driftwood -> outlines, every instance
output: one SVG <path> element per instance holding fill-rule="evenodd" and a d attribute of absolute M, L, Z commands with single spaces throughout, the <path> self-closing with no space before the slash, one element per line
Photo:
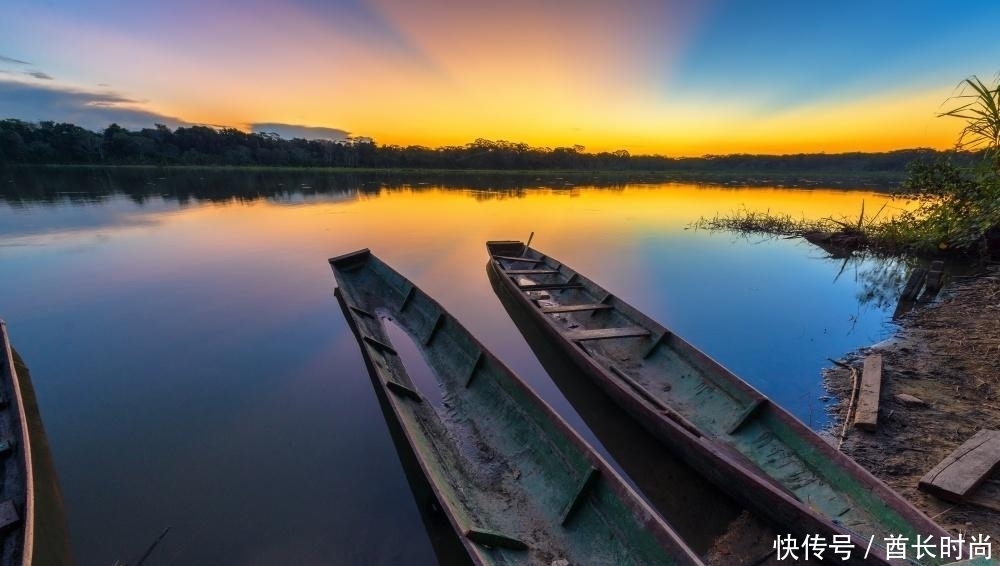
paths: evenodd
<path fill-rule="evenodd" d="M 844 423 L 839 438 L 837 449 L 841 450 L 853 418 L 858 388 L 858 381 L 859 373 L 856 368 L 842 362 L 828 358 L 828 360 L 836 365 L 849 370 L 852 378 L 851 395 L 844 420 Z"/>
<path fill-rule="evenodd" d="M 864 247 L 868 244 L 868 239 L 863 233 L 856 231 L 847 229 L 839 231 L 808 231 L 800 234 L 804 239 L 821 248 L 834 257 L 846 257 L 850 255 L 854 252 Z"/>

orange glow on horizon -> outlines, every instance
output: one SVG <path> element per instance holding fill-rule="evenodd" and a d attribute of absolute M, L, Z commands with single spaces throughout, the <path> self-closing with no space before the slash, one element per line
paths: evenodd
<path fill-rule="evenodd" d="M 458 4 L 429 14 L 403 0 L 378 0 L 367 3 L 399 38 L 398 43 L 374 42 L 363 33 L 317 16 L 306 6 L 262 3 L 252 11 L 227 13 L 228 24 L 218 31 L 208 19 L 191 21 L 191 37 L 212 33 L 213 49 L 177 38 L 148 37 L 127 28 L 80 23 L 38 6 L 37 33 L 50 39 L 52 50 L 104 53 L 87 71 L 137 101 L 121 105 L 193 123 L 247 129 L 253 123 L 279 123 L 340 129 L 389 145 L 460 146 L 481 138 L 522 142 L 537 147 L 584 146 L 588 152 L 614 151 L 675 156 L 740 153 L 780 154 L 890 150 L 918 147 L 951 148 L 958 136 L 959 122 L 934 116 L 953 91 L 953 84 L 888 92 L 873 83 L 871 94 L 835 95 L 772 107 L 735 88 L 701 96 L 676 94 L 671 73 L 706 14 L 683 3 L 647 3 L 637 10 L 608 10 L 604 3 L 582 2 L 571 11 L 521 0 L 509 7 Z M 294 30 L 295 41 L 254 43 L 247 37 L 266 37 L 270 30 Z M 83 89 L 88 83 L 84 74 L 60 76 L 66 84 Z M 659 35 L 654 40 L 642 34 L 643 22 L 658 22 Z"/>

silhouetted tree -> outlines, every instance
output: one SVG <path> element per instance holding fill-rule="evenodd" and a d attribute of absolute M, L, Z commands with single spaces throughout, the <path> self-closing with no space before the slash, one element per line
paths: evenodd
<path fill-rule="evenodd" d="M 337 142 L 324 140 L 284 139 L 269 133 L 249 133 L 231 128 L 216 129 L 204 126 L 183 126 L 173 130 L 161 124 L 133 132 L 113 123 L 102 132 L 95 133 L 71 124 L 47 122 L 33 123 L 10 119 L 0 121 L 0 164 L 36 163 L 241 165 L 475 170 L 479 169 L 556 170 L 595 171 L 599 170 L 676 172 L 695 174 L 758 174 L 762 175 L 844 173 L 893 173 L 902 178 L 907 164 L 917 159 L 927 159 L 940 153 L 929 149 L 915 149 L 876 153 L 765 155 L 740 154 L 679 158 L 657 155 L 633 155 L 626 151 L 587 153 L 582 145 L 551 148 L 530 146 L 524 143 L 479 138 L 465 145 L 430 148 L 423 146 L 380 145 L 367 138 Z M 958 165 L 974 162 L 977 154 L 950 152 L 949 159 Z"/>

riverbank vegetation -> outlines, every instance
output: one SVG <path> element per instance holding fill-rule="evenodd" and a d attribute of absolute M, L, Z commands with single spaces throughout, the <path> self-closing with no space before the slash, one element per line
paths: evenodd
<path fill-rule="evenodd" d="M 863 206 L 858 219 L 796 219 L 792 217 L 746 211 L 697 220 L 695 227 L 753 233 L 800 236 L 829 250 L 844 252 L 863 250 L 886 254 L 912 254 L 919 255 L 952 254 L 984 257 L 1000 255 L 1000 78 L 994 86 L 988 86 L 974 76 L 963 81 L 964 89 L 953 99 L 957 106 L 939 116 L 963 119 L 966 123 L 956 145 L 956 152 L 922 156 L 907 166 L 907 175 L 894 198 L 911 204 L 893 216 L 882 215 L 884 207 L 870 217 L 866 216 Z M 975 160 L 955 159 L 964 152 L 974 152 Z"/>
<path fill-rule="evenodd" d="M 801 184 L 808 185 L 808 177 L 876 179 L 897 184 L 904 176 L 907 162 L 939 155 L 932 149 L 913 149 L 876 153 L 863 153 L 772 155 L 709 155 L 698 157 L 670 157 L 659 155 L 633 155 L 624 150 L 609 152 L 588 152 L 581 146 L 547 148 L 500 140 L 478 139 L 465 145 L 438 147 L 383 145 L 367 139 L 335 141 L 324 140 L 284 139 L 274 134 L 244 132 L 230 128 L 217 129 L 203 126 L 179 127 L 172 130 L 163 125 L 132 131 L 113 124 L 99 134 L 71 124 L 48 122 L 32 123 L 10 119 L 0 121 L 0 164 L 152 165 L 159 166 L 273 166 L 381 169 L 538 171 L 542 170 L 664 172 L 680 176 L 715 176 L 722 180 L 734 175 L 751 176 L 781 185 L 791 178 L 806 177 Z M 972 153 L 960 153 L 950 157 L 964 164 L 975 160 Z"/>

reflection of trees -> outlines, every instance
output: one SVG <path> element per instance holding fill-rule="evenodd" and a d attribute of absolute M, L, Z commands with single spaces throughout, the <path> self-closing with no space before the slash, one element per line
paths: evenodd
<path fill-rule="evenodd" d="M 836 279 L 845 276 L 853 276 L 859 287 L 857 295 L 859 305 L 870 306 L 880 310 L 885 310 L 895 306 L 898 300 L 900 291 L 905 282 L 908 273 L 916 262 L 912 259 L 899 257 L 880 257 L 863 254 L 853 254 L 841 260 L 841 267 Z"/>
<path fill-rule="evenodd" d="M 227 168 L 79 167 L 43 168 L 19 167 L 0 170 L 0 199 L 13 207 L 34 203 L 86 203 L 99 202 L 113 195 L 124 195 L 140 205 L 150 196 L 185 203 L 190 201 L 225 202 L 250 202 L 261 199 L 290 203 L 298 197 L 316 195 L 374 195 L 388 191 L 464 190 L 477 200 L 523 198 L 529 190 L 539 189 L 572 195 L 581 187 L 597 187 L 620 191 L 635 183 L 630 177 L 585 174 L 524 174 L 497 172 L 332 172 L 328 170 Z"/>
<path fill-rule="evenodd" d="M 929 268 L 929 261 L 909 256 L 890 256 L 867 253 L 855 253 L 843 259 L 837 258 L 840 263 L 840 269 L 835 280 L 845 276 L 853 277 L 859 288 L 857 298 L 860 306 L 870 306 L 881 310 L 895 308 L 896 316 L 915 306 L 913 301 L 900 302 L 900 295 L 911 273 L 918 267 Z M 956 259 L 945 265 L 946 277 L 953 277 L 978 272 L 980 264 L 973 260 L 963 261 Z M 915 303 L 926 302 L 934 297 L 921 296 Z"/>

